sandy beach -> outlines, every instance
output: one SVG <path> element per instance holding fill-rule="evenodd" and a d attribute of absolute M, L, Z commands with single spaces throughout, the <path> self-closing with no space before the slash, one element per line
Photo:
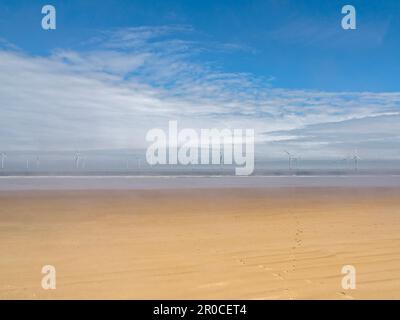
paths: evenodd
<path fill-rule="evenodd" d="M 0 191 L 0 299 L 90 299 L 312 299 L 400 299 L 400 188 L 395 188 L 284 187 L 272 189 L 265 188 L 148 190 L 28 191 Z M 341 267 L 352 264 L 357 270 L 357 289 L 345 291 L 341 286 Z M 57 272 L 57 290 L 43 290 L 41 286 L 43 265 L 53 265 Z"/>

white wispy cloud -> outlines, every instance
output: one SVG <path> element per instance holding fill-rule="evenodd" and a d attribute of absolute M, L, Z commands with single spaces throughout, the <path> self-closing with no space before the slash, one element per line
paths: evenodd
<path fill-rule="evenodd" d="M 280 27 L 265 32 L 265 38 L 275 42 L 291 45 L 313 46 L 321 48 L 321 45 L 329 50 L 335 47 L 342 47 L 351 45 L 353 47 L 364 48 L 379 47 L 383 42 L 389 29 L 392 18 L 388 17 L 385 19 L 370 19 L 367 21 L 363 20 L 362 27 L 358 28 L 356 32 L 343 32 L 340 22 L 341 16 L 333 16 L 329 18 L 313 16 L 291 15 L 286 21 L 282 22 Z"/>
<path fill-rule="evenodd" d="M 278 156 L 283 148 L 294 150 L 299 154 L 312 158 L 324 158 L 329 157 L 334 158 L 343 157 L 353 153 L 356 149 L 360 151 L 364 158 L 375 159 L 396 159 L 400 158 L 400 112 L 396 113 L 390 113 L 377 116 L 365 117 L 335 122 L 329 122 L 314 124 L 291 130 L 271 132 L 266 134 L 268 147 L 268 150 L 275 152 Z"/>
<path fill-rule="evenodd" d="M 330 92 L 274 88 L 270 80 L 243 73 L 225 73 L 219 66 L 199 58 L 204 50 L 214 50 L 218 45 L 185 40 L 185 35 L 195 32 L 188 26 L 132 28 L 103 32 L 95 39 L 91 39 L 77 49 L 57 49 L 47 56 L 32 56 L 10 45 L 0 47 L 0 149 L 54 149 L 141 148 L 146 146 L 145 137 L 147 130 L 156 127 L 166 128 L 169 120 L 178 120 L 181 127 L 207 128 L 255 128 L 258 143 L 272 147 L 277 153 L 282 146 L 312 152 L 333 146 L 337 153 L 338 145 L 334 137 L 323 130 L 312 131 L 313 126 L 329 123 L 333 131 L 344 123 L 362 119 L 370 125 L 400 112 L 400 93 L 344 92 Z M 357 133 L 359 142 L 370 133 L 362 132 L 360 127 L 349 125 L 348 130 L 340 136 L 342 146 L 355 144 L 350 136 Z M 389 139 L 400 132 L 400 128 L 387 129 L 383 126 L 378 138 Z M 221 51 L 242 50 L 230 45 L 220 44 Z"/>

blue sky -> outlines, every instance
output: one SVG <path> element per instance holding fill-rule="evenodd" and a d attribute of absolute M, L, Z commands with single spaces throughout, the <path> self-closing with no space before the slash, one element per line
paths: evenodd
<path fill-rule="evenodd" d="M 0 145 L 3 149 L 66 148 L 112 148 L 143 147 L 143 134 L 152 125 L 164 126 L 168 120 L 180 120 L 185 126 L 248 127 L 255 128 L 260 141 L 271 155 L 279 155 L 284 147 L 312 157 L 324 150 L 326 155 L 339 156 L 357 148 L 372 158 L 378 145 L 380 156 L 400 157 L 398 149 L 400 133 L 399 122 L 400 93 L 400 1 L 365 1 L 132 1 L 2 1 L 0 5 L 0 88 L 3 116 L 0 120 Z M 52 31 L 41 30 L 41 7 L 46 4 L 55 5 L 57 12 L 57 29 Z M 342 30 L 341 25 L 341 7 L 346 4 L 354 5 L 357 13 L 357 30 Z M 338 129 L 339 135 L 327 134 L 327 128 Z M 365 128 L 374 128 L 373 132 L 365 132 Z"/>
<path fill-rule="evenodd" d="M 2 36 L 32 54 L 46 54 L 59 46 L 75 48 L 82 42 L 95 35 L 98 30 L 143 26 L 180 25 L 190 26 L 196 31 L 186 37 L 189 39 L 230 44 L 243 47 L 243 51 L 226 54 L 211 52 L 204 55 L 203 59 L 212 60 L 225 70 L 231 72 L 250 72 L 259 76 L 274 77 L 276 86 L 288 88 L 305 88 L 327 90 L 348 90 L 391 91 L 398 90 L 400 85 L 396 78 L 400 71 L 398 55 L 400 48 L 400 3 L 396 1 L 350 1 L 357 9 L 358 30 L 354 31 L 344 31 L 340 25 L 342 6 L 349 1 L 147 1 L 50 1 L 57 9 L 58 28 L 56 32 L 43 32 L 40 27 L 40 10 L 45 1 L 2 1 L 0 13 L 0 28 Z"/>

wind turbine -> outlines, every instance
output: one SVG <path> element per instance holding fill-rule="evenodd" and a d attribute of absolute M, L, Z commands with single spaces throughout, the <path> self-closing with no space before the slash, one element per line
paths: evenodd
<path fill-rule="evenodd" d="M 7 154 L 4 152 L 2 152 L 1 155 L 1 169 L 4 169 L 5 163 L 5 159 L 7 158 Z"/>
<path fill-rule="evenodd" d="M 133 155 L 133 160 L 131 161 L 136 160 L 137 168 L 140 168 L 141 166 L 141 160 L 140 156 L 136 155 Z M 127 163 L 127 169 L 128 169 L 130 164 L 129 159 L 128 159 L 126 163 Z M 133 161 L 132 168 L 134 168 L 134 163 Z"/>
<path fill-rule="evenodd" d="M 292 165 L 293 155 L 289 152 L 285 150 L 284 152 L 288 155 L 289 170 L 292 170 Z"/>
<path fill-rule="evenodd" d="M 355 171 L 358 171 L 358 163 L 360 159 L 361 161 L 361 159 L 358 155 L 357 148 L 354 152 L 354 153 L 352 158 L 354 162 L 354 167 Z"/>
<path fill-rule="evenodd" d="M 347 166 L 347 164 L 349 159 L 349 156 L 346 157 L 339 160 L 341 162 L 345 162 Z"/>
<path fill-rule="evenodd" d="M 75 166 L 77 170 L 79 167 L 80 155 L 77 151 L 75 154 L 74 161 L 75 159 Z"/>
<path fill-rule="evenodd" d="M 293 162 L 294 161 L 295 168 L 297 171 L 299 167 L 298 164 L 301 158 L 300 156 L 295 156 L 297 157 L 292 157 Z"/>
<path fill-rule="evenodd" d="M 36 156 L 36 168 L 39 168 L 40 162 L 39 156 Z"/>

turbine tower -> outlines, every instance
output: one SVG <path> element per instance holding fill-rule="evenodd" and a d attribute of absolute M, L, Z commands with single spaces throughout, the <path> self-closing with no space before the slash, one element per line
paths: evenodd
<path fill-rule="evenodd" d="M 345 169 L 348 169 L 348 164 L 349 156 L 346 157 L 341 159 L 340 161 L 344 163 L 345 163 Z"/>
<path fill-rule="evenodd" d="M 6 153 L 4 152 L 2 152 L 1 155 L 1 169 L 4 169 L 5 165 L 5 160 L 7 157 Z"/>
<path fill-rule="evenodd" d="M 75 154 L 74 161 L 75 159 L 75 168 L 78 169 L 79 167 L 80 155 L 77 151 Z"/>
<path fill-rule="evenodd" d="M 299 167 L 299 162 L 301 158 L 300 156 L 297 156 L 292 158 L 294 165 L 294 167 L 297 171 Z"/>
<path fill-rule="evenodd" d="M 357 171 L 358 171 L 358 164 L 360 159 L 361 161 L 361 159 L 358 155 L 357 148 L 354 152 L 353 158 L 352 158 L 354 162 L 354 170 Z"/>

